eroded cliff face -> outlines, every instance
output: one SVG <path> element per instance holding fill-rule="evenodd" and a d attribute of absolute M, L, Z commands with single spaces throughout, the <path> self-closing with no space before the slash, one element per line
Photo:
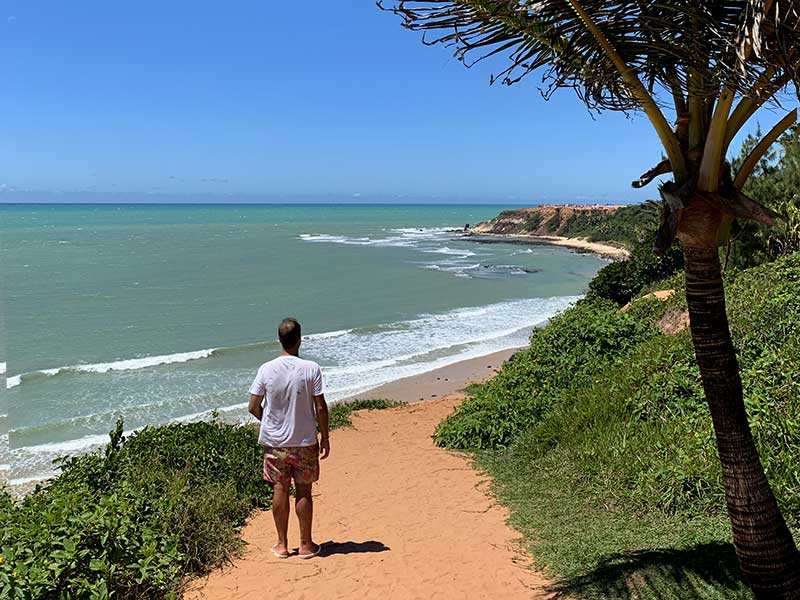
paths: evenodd
<path fill-rule="evenodd" d="M 482 234 L 530 235 L 539 236 L 569 236 L 569 229 L 574 229 L 578 220 L 583 225 L 597 224 L 603 221 L 611 214 L 618 210 L 621 206 L 593 205 L 542 205 L 542 206 L 509 210 L 501 212 L 497 217 L 480 223 L 470 229 L 471 233 Z"/>

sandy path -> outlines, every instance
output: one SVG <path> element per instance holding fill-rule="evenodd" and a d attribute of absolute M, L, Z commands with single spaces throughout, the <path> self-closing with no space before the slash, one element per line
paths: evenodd
<path fill-rule="evenodd" d="M 189 585 L 186 599 L 250 600 L 285 597 L 295 599 L 412 599 L 546 598 L 545 580 L 527 568 L 531 559 L 520 551 L 515 541 L 519 536 L 504 523 L 508 513 L 487 495 L 487 477 L 472 469 L 468 457 L 436 448 L 430 438 L 433 429 L 462 398 L 450 397 L 389 410 L 356 413 L 353 427 L 332 432 L 332 456 L 322 463 L 321 481 L 315 488 L 315 539 L 326 543 L 327 553 L 306 562 L 294 556 L 285 560 L 275 559 L 269 550 L 275 539 L 271 513 L 259 512 L 246 524 L 242 535 L 248 543 L 244 556 L 229 566 Z M 296 546 L 299 540 L 295 516 L 290 521 L 290 544 Z"/>

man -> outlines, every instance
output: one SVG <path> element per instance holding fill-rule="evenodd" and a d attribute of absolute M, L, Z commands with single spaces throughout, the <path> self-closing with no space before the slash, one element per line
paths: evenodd
<path fill-rule="evenodd" d="M 299 556 L 304 559 L 319 555 L 320 547 L 312 538 L 313 501 L 311 493 L 312 483 L 319 479 L 319 457 L 326 459 L 330 452 L 327 405 L 323 393 L 322 373 L 317 363 L 297 357 L 301 341 L 301 327 L 298 321 L 288 317 L 279 324 L 278 335 L 283 350 L 280 356 L 261 365 L 250 389 L 249 412 L 260 420 L 259 444 L 265 447 L 263 475 L 265 480 L 273 485 L 274 492 L 272 508 L 278 539 L 272 550 L 277 558 L 288 558 L 290 554 L 287 537 L 289 514 L 289 484 L 294 480 L 296 495 L 295 508 L 300 528 Z M 317 425 L 320 437 L 318 441 Z"/>

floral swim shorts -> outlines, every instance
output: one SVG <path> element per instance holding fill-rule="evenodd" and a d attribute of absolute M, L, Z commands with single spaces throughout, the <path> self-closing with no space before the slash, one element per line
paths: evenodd
<path fill-rule="evenodd" d="M 293 478 L 295 484 L 310 484 L 319 480 L 319 444 L 310 446 L 277 448 L 265 447 L 263 474 L 264 479 L 272 484 L 279 483 L 288 485 Z"/>

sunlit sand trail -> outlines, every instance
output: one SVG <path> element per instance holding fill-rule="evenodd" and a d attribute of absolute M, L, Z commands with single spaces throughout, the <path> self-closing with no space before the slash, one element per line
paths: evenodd
<path fill-rule="evenodd" d="M 290 597 L 298 599 L 324 598 L 333 599 L 372 598 L 381 599 L 548 598 L 547 581 L 528 568 L 532 559 L 517 545 L 518 534 L 504 524 L 508 513 L 489 496 L 487 478 L 471 467 L 469 457 L 435 447 L 430 437 L 435 427 L 463 398 L 452 394 L 440 400 L 418 403 L 396 409 L 355 413 L 353 427 L 332 432 L 332 456 L 322 463 L 322 478 L 315 492 L 315 537 L 328 548 L 321 557 L 306 561 L 294 556 L 285 560 L 275 559 L 270 551 L 275 532 L 270 512 L 257 513 L 242 531 L 248 545 L 243 556 L 229 566 L 191 584 L 186 599 L 239 600 Z M 298 529 L 295 521 L 290 522 L 290 544 L 297 546 Z"/>

